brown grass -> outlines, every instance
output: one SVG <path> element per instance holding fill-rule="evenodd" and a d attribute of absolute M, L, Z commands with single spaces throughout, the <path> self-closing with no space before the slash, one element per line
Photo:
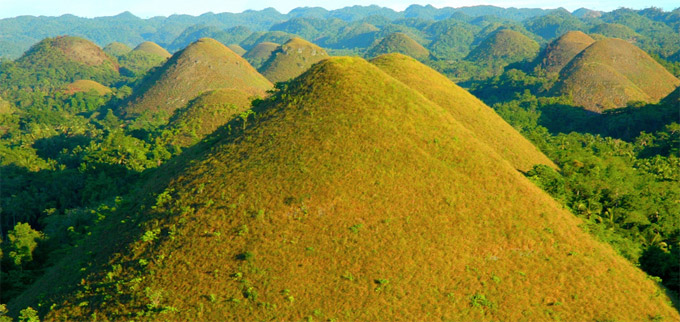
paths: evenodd
<path fill-rule="evenodd" d="M 388 35 L 381 40 L 367 51 L 365 56 L 370 58 L 380 56 L 378 55 L 393 53 L 398 53 L 406 55 L 422 61 L 429 58 L 430 54 L 428 50 L 404 33 L 397 32 Z"/>
<path fill-rule="evenodd" d="M 259 69 L 262 74 L 273 83 L 285 81 L 289 80 L 298 76 L 304 72 L 314 64 L 324 59 L 329 57 L 328 53 L 322 48 L 303 39 L 295 37 L 285 43 L 272 52 L 269 58 Z"/>
<path fill-rule="evenodd" d="M 74 61 L 90 66 L 100 66 L 107 65 L 117 70 L 117 63 L 111 58 L 99 47 L 90 41 L 82 38 L 70 36 L 63 36 L 50 39 L 53 47 L 57 48 L 68 58 Z"/>
<path fill-rule="evenodd" d="M 625 106 L 630 101 L 656 102 L 670 93 L 680 84 L 680 80 L 676 78 L 646 53 L 634 45 L 624 40 L 611 38 L 597 41 L 577 55 L 561 72 L 560 81 L 555 87 L 554 91 L 559 94 L 565 94 L 573 96 L 574 102 L 590 110 L 599 112 L 603 110 Z"/>
<path fill-rule="evenodd" d="M 527 171 L 537 164 L 544 164 L 556 168 L 555 164 L 499 116 L 488 106 L 441 74 L 427 66 L 401 54 L 387 54 L 376 58 L 370 61 L 386 73 L 421 93 L 428 99 L 449 111 L 457 121 L 474 133 L 478 139 L 491 147 L 517 169 L 521 171 Z"/>
<path fill-rule="evenodd" d="M 231 44 L 227 46 L 229 48 L 233 51 L 239 55 L 243 56 L 247 51 L 239 45 L 237 44 Z"/>
<path fill-rule="evenodd" d="M 203 92 L 224 88 L 230 88 L 242 91 L 252 96 L 264 96 L 266 90 L 271 88 L 272 84 L 255 70 L 247 61 L 214 39 L 203 38 L 177 53 L 152 75 L 137 89 L 126 104 L 122 108 L 121 112 L 126 117 L 132 117 L 146 111 L 156 112 L 163 111 L 171 115 L 175 110 L 184 106 L 192 99 Z"/>
<path fill-rule="evenodd" d="M 268 60 L 271 55 L 280 45 L 275 43 L 269 42 L 262 42 L 253 47 L 253 48 L 244 54 L 243 57 L 245 59 L 254 67 L 258 69 Z"/>
<path fill-rule="evenodd" d="M 159 56 L 164 58 L 168 58 L 172 56 L 168 51 L 157 44 L 153 42 L 148 41 L 144 42 L 143 42 L 137 46 L 134 50 L 135 51 L 139 51 Z"/>
<path fill-rule="evenodd" d="M 581 31 L 569 31 L 549 44 L 540 55 L 538 59 L 539 64 L 538 66 L 550 73 L 557 73 L 569 63 L 573 58 L 590 45 L 595 42 L 595 40 Z"/>
<path fill-rule="evenodd" d="M 94 81 L 88 80 L 77 80 L 65 86 L 62 91 L 68 94 L 73 94 L 79 92 L 88 92 L 93 91 L 100 95 L 104 95 L 111 92 L 110 88 L 99 83 Z"/>
<path fill-rule="evenodd" d="M 471 51 L 465 59 L 471 61 L 482 64 L 496 65 L 500 61 L 506 65 L 512 63 L 534 58 L 538 54 L 539 46 L 535 41 L 516 31 L 508 29 L 501 29 L 494 32 L 490 35 Z"/>
<path fill-rule="evenodd" d="M 452 113 L 360 58 L 331 58 L 311 68 L 285 91 L 256 108 L 257 115 L 243 133 L 223 128 L 180 158 L 150 175 L 147 188 L 166 193 L 132 202 L 128 210 L 108 219 L 99 227 L 117 227 L 116 234 L 102 228 L 78 252 L 94 251 L 81 261 L 69 256 L 9 307 L 14 308 L 31 302 L 29 296 L 47 292 L 44 308 L 56 303 L 46 319 L 90 320 L 94 317 L 117 320 L 134 318 L 164 320 L 381 320 L 601 320 L 638 321 L 656 317 L 680 320 L 661 289 L 640 270 L 577 227 L 581 222 L 520 174 L 508 162 L 453 117 Z M 122 235 L 130 238 L 126 248 L 116 247 L 118 254 L 106 254 L 107 244 Z M 58 277 L 81 281 L 75 290 L 53 295 L 60 286 Z M 143 241 L 138 234 L 159 229 L 159 239 Z M 82 265 L 88 277 L 77 273 Z"/>

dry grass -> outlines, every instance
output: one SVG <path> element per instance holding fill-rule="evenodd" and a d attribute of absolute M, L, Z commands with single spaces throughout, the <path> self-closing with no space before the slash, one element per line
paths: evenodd
<path fill-rule="evenodd" d="M 539 62 L 538 66 L 550 73 L 559 73 L 573 58 L 590 45 L 595 42 L 595 40 L 581 31 L 569 31 L 549 44 L 543 51 L 537 60 Z"/>
<path fill-rule="evenodd" d="M 457 121 L 474 133 L 479 140 L 488 145 L 520 171 L 527 171 L 537 164 L 544 164 L 556 168 L 555 164 L 499 116 L 493 110 L 478 99 L 435 70 L 408 57 L 400 54 L 388 54 L 376 58 L 370 61 L 386 73 L 421 93 L 427 98 L 450 112 Z"/>
<path fill-rule="evenodd" d="M 237 44 L 231 44 L 227 46 L 229 48 L 236 53 L 241 56 L 243 56 L 247 51 L 239 45 Z"/>
<path fill-rule="evenodd" d="M 257 116 L 244 131 L 229 132 L 226 126 L 150 176 L 139 200 L 101 225 L 118 231 L 97 230 L 79 251 L 95 253 L 81 258 L 68 257 L 9 307 L 14 308 L 30 303 L 31 296 L 60 289 L 59 279 L 79 279 L 79 265 L 68 269 L 69 263 L 93 264 L 76 289 L 44 297 L 57 302 L 46 319 L 90 320 L 94 317 L 116 320 L 132 318 L 166 320 L 392 320 L 600 320 L 639 321 L 659 316 L 669 321 L 680 319 L 661 289 L 641 271 L 577 227 L 581 222 L 520 174 L 493 149 L 484 144 L 449 111 L 360 58 L 332 58 L 314 66 L 271 100 L 255 108 Z M 118 246 L 122 235 L 128 238 L 127 248 Z M 141 200 L 153 190 L 158 194 Z"/>
<path fill-rule="evenodd" d="M 576 103 L 590 110 L 599 112 L 608 109 L 626 106 L 629 101 L 636 101 L 655 102 L 668 95 L 680 84 L 680 80 L 676 78 L 646 53 L 637 47 L 623 40 L 611 38 L 597 41 L 577 55 L 560 73 L 560 82 L 555 86 L 554 93 L 571 95 Z"/>
<path fill-rule="evenodd" d="M 137 46 L 134 50 L 135 51 L 139 51 L 159 56 L 164 58 L 168 58 L 172 56 L 168 51 L 157 44 L 153 42 L 148 41 L 144 42 L 143 42 Z"/>
<path fill-rule="evenodd" d="M 516 31 L 508 29 L 501 29 L 494 32 L 490 35 L 469 53 L 465 59 L 471 61 L 481 64 L 488 65 L 496 65 L 499 61 L 504 63 L 505 65 L 524 60 L 533 59 L 538 54 L 539 46 L 535 41 Z"/>
<path fill-rule="evenodd" d="M 93 91 L 99 94 L 99 95 L 103 95 L 107 94 L 111 92 L 110 88 L 99 83 L 94 81 L 88 80 L 77 80 L 65 86 L 62 91 L 68 94 L 73 94 L 79 92 L 86 92 Z"/>
<path fill-rule="evenodd" d="M 82 38 L 70 36 L 65 36 L 48 39 L 53 47 L 57 48 L 67 57 L 73 61 L 90 66 L 109 66 L 112 68 L 117 70 L 117 63 L 104 52 L 100 47 L 88 40 Z"/>
<path fill-rule="evenodd" d="M 366 52 L 365 56 L 370 58 L 380 56 L 378 55 L 393 53 L 398 53 L 406 55 L 422 61 L 429 58 L 430 54 L 428 50 L 404 33 L 397 32 L 388 35 L 381 40 Z"/>
<path fill-rule="evenodd" d="M 243 58 L 247 60 L 254 68 L 259 69 L 271 56 L 272 52 L 276 50 L 280 45 L 275 43 L 269 42 L 262 42 L 253 47 L 253 48 L 244 54 L 243 53 Z"/>
<path fill-rule="evenodd" d="M 268 79 L 274 83 L 279 82 L 287 81 L 298 76 L 304 72 L 314 64 L 324 59 L 329 57 L 328 53 L 320 47 L 305 40 L 296 37 L 291 39 L 272 52 L 269 58 L 258 70 Z"/>
<path fill-rule="evenodd" d="M 171 115 L 175 110 L 184 106 L 192 99 L 203 92 L 224 88 L 230 88 L 242 91 L 252 96 L 263 96 L 267 90 L 271 88 L 272 84 L 255 70 L 247 61 L 214 39 L 204 38 L 193 43 L 183 50 L 177 53 L 145 80 L 121 109 L 121 113 L 126 117 L 133 117 L 145 111 L 157 112 L 163 111 Z"/>

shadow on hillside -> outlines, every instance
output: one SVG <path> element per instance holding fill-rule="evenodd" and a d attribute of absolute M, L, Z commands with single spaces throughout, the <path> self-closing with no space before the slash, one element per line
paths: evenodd
<path fill-rule="evenodd" d="M 541 107 L 541 115 L 538 120 L 538 124 L 547 128 L 551 134 L 576 132 L 610 137 L 632 142 L 642 131 L 652 133 L 661 130 L 667 125 L 680 120 L 680 111 L 669 104 L 650 104 L 639 106 L 634 106 L 606 111 L 601 114 L 588 111 L 580 107 L 558 104 Z"/>

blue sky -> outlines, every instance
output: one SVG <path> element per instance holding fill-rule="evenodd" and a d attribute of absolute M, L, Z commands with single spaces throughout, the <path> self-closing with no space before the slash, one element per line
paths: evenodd
<path fill-rule="evenodd" d="M 470 6 L 482 4 L 494 5 L 502 7 L 548 8 L 564 7 L 569 10 L 585 7 L 592 9 L 608 11 L 621 7 L 639 9 L 651 6 L 660 7 L 667 11 L 680 6 L 677 0 L 635 1 L 605 0 L 594 1 L 576 0 L 489 0 L 485 1 L 453 0 L 410 1 L 402 0 L 391 1 L 383 0 L 362 1 L 358 0 L 324 0 L 320 1 L 284 0 L 273 1 L 263 0 L 236 1 L 230 0 L 76 0 L 0 0 L 0 18 L 12 17 L 20 15 L 41 15 L 56 16 L 68 13 L 84 17 L 107 16 L 114 15 L 124 11 L 129 11 L 138 16 L 145 18 L 161 15 L 165 16 L 177 13 L 197 15 L 207 12 L 241 12 L 248 9 L 261 9 L 269 7 L 273 7 L 281 12 L 286 13 L 295 7 L 306 6 L 319 6 L 329 9 L 333 9 L 360 4 L 361 5 L 375 4 L 401 11 L 411 4 L 431 4 L 436 7 L 453 7 Z"/>

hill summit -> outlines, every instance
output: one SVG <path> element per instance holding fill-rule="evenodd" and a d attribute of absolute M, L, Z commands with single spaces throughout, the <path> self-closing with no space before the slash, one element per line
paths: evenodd
<path fill-rule="evenodd" d="M 68 94 L 72 94 L 80 92 L 88 92 L 93 91 L 100 95 L 104 95 L 110 93 L 111 93 L 111 89 L 97 82 L 89 80 L 78 80 L 74 82 L 67 85 L 63 88 L 63 92 Z"/>
<path fill-rule="evenodd" d="M 330 56 L 324 49 L 301 38 L 294 37 L 282 45 L 272 52 L 270 57 L 259 69 L 266 78 L 275 83 L 289 80 L 301 74 L 314 64 Z"/>
<path fill-rule="evenodd" d="M 542 51 L 537 60 L 539 67 L 550 73 L 557 73 L 573 59 L 577 55 L 586 48 L 596 41 L 595 40 L 581 31 L 569 31 L 552 42 Z"/>
<path fill-rule="evenodd" d="M 427 98 L 450 112 L 461 124 L 477 135 L 478 139 L 492 148 L 520 171 L 528 171 L 538 164 L 542 164 L 557 168 L 552 162 L 532 144 L 499 116 L 488 106 L 468 92 L 460 87 L 443 75 L 429 67 L 411 58 L 401 54 L 385 54 L 370 61 L 372 63 L 389 75 L 420 92 Z"/>
<path fill-rule="evenodd" d="M 571 95 L 575 103 L 583 106 L 587 109 L 598 112 L 608 109 L 626 106 L 629 101 L 656 102 L 670 93 L 680 84 L 680 80 L 675 77 L 646 53 L 634 45 L 624 40 L 612 38 L 597 41 L 578 54 L 560 73 L 560 81 L 555 85 L 554 92 L 560 94 Z"/>
<path fill-rule="evenodd" d="M 42 294 L 43 308 L 52 308 L 45 318 L 85 320 L 103 316 L 115 321 L 141 315 L 146 319 L 183 320 L 414 320 L 431 319 L 454 320 L 638 320 L 653 317 L 675 320 L 680 318 L 654 281 L 604 244 L 598 242 L 577 226 L 581 223 L 454 118 L 450 112 L 361 58 L 333 57 L 316 64 L 281 91 L 254 108 L 255 116 L 246 124 L 235 119 L 176 160 L 147 175 L 148 184 L 124 208 L 106 218 L 76 252 L 67 256 L 9 306 L 26 308 L 28 294 Z M 116 225 L 118 234 L 110 234 L 110 225 Z"/>
<path fill-rule="evenodd" d="M 272 84 L 255 70 L 247 61 L 214 39 L 202 38 L 172 56 L 164 65 L 148 76 L 127 102 L 121 109 L 121 113 L 126 117 L 132 117 L 146 112 L 151 113 L 165 112 L 169 118 L 176 109 L 184 106 L 192 99 L 203 92 L 223 88 L 232 88 L 242 91 L 251 96 L 263 96 L 266 90 L 271 88 Z"/>
<path fill-rule="evenodd" d="M 114 42 L 107 44 L 103 49 L 104 52 L 110 55 L 115 57 L 119 57 L 132 51 L 132 48 L 131 48 L 125 44 L 118 42 Z"/>
<path fill-rule="evenodd" d="M 147 41 L 139 44 L 134 50 L 135 51 L 151 54 L 165 58 L 168 58 L 172 56 L 168 51 L 157 44 L 153 42 Z"/>
<path fill-rule="evenodd" d="M 109 84 L 115 81 L 119 75 L 117 62 L 96 45 L 88 40 L 82 38 L 69 36 L 62 36 L 53 38 L 46 38 L 34 45 L 15 62 L 21 71 L 14 78 L 19 79 L 24 78 L 20 82 L 33 88 L 50 89 L 57 89 L 64 85 L 79 79 L 90 79 L 105 84 Z"/>
<path fill-rule="evenodd" d="M 500 66 L 508 65 L 513 63 L 535 58 L 539 51 L 539 47 L 538 43 L 521 33 L 510 29 L 501 29 L 492 33 L 470 52 L 465 59 L 479 64 L 491 66 Z"/>
<path fill-rule="evenodd" d="M 375 57 L 383 54 L 394 53 L 400 53 L 414 58 L 421 61 L 428 58 L 430 55 L 429 51 L 410 37 L 404 33 L 398 32 L 387 35 L 367 51 L 365 57 Z"/>

